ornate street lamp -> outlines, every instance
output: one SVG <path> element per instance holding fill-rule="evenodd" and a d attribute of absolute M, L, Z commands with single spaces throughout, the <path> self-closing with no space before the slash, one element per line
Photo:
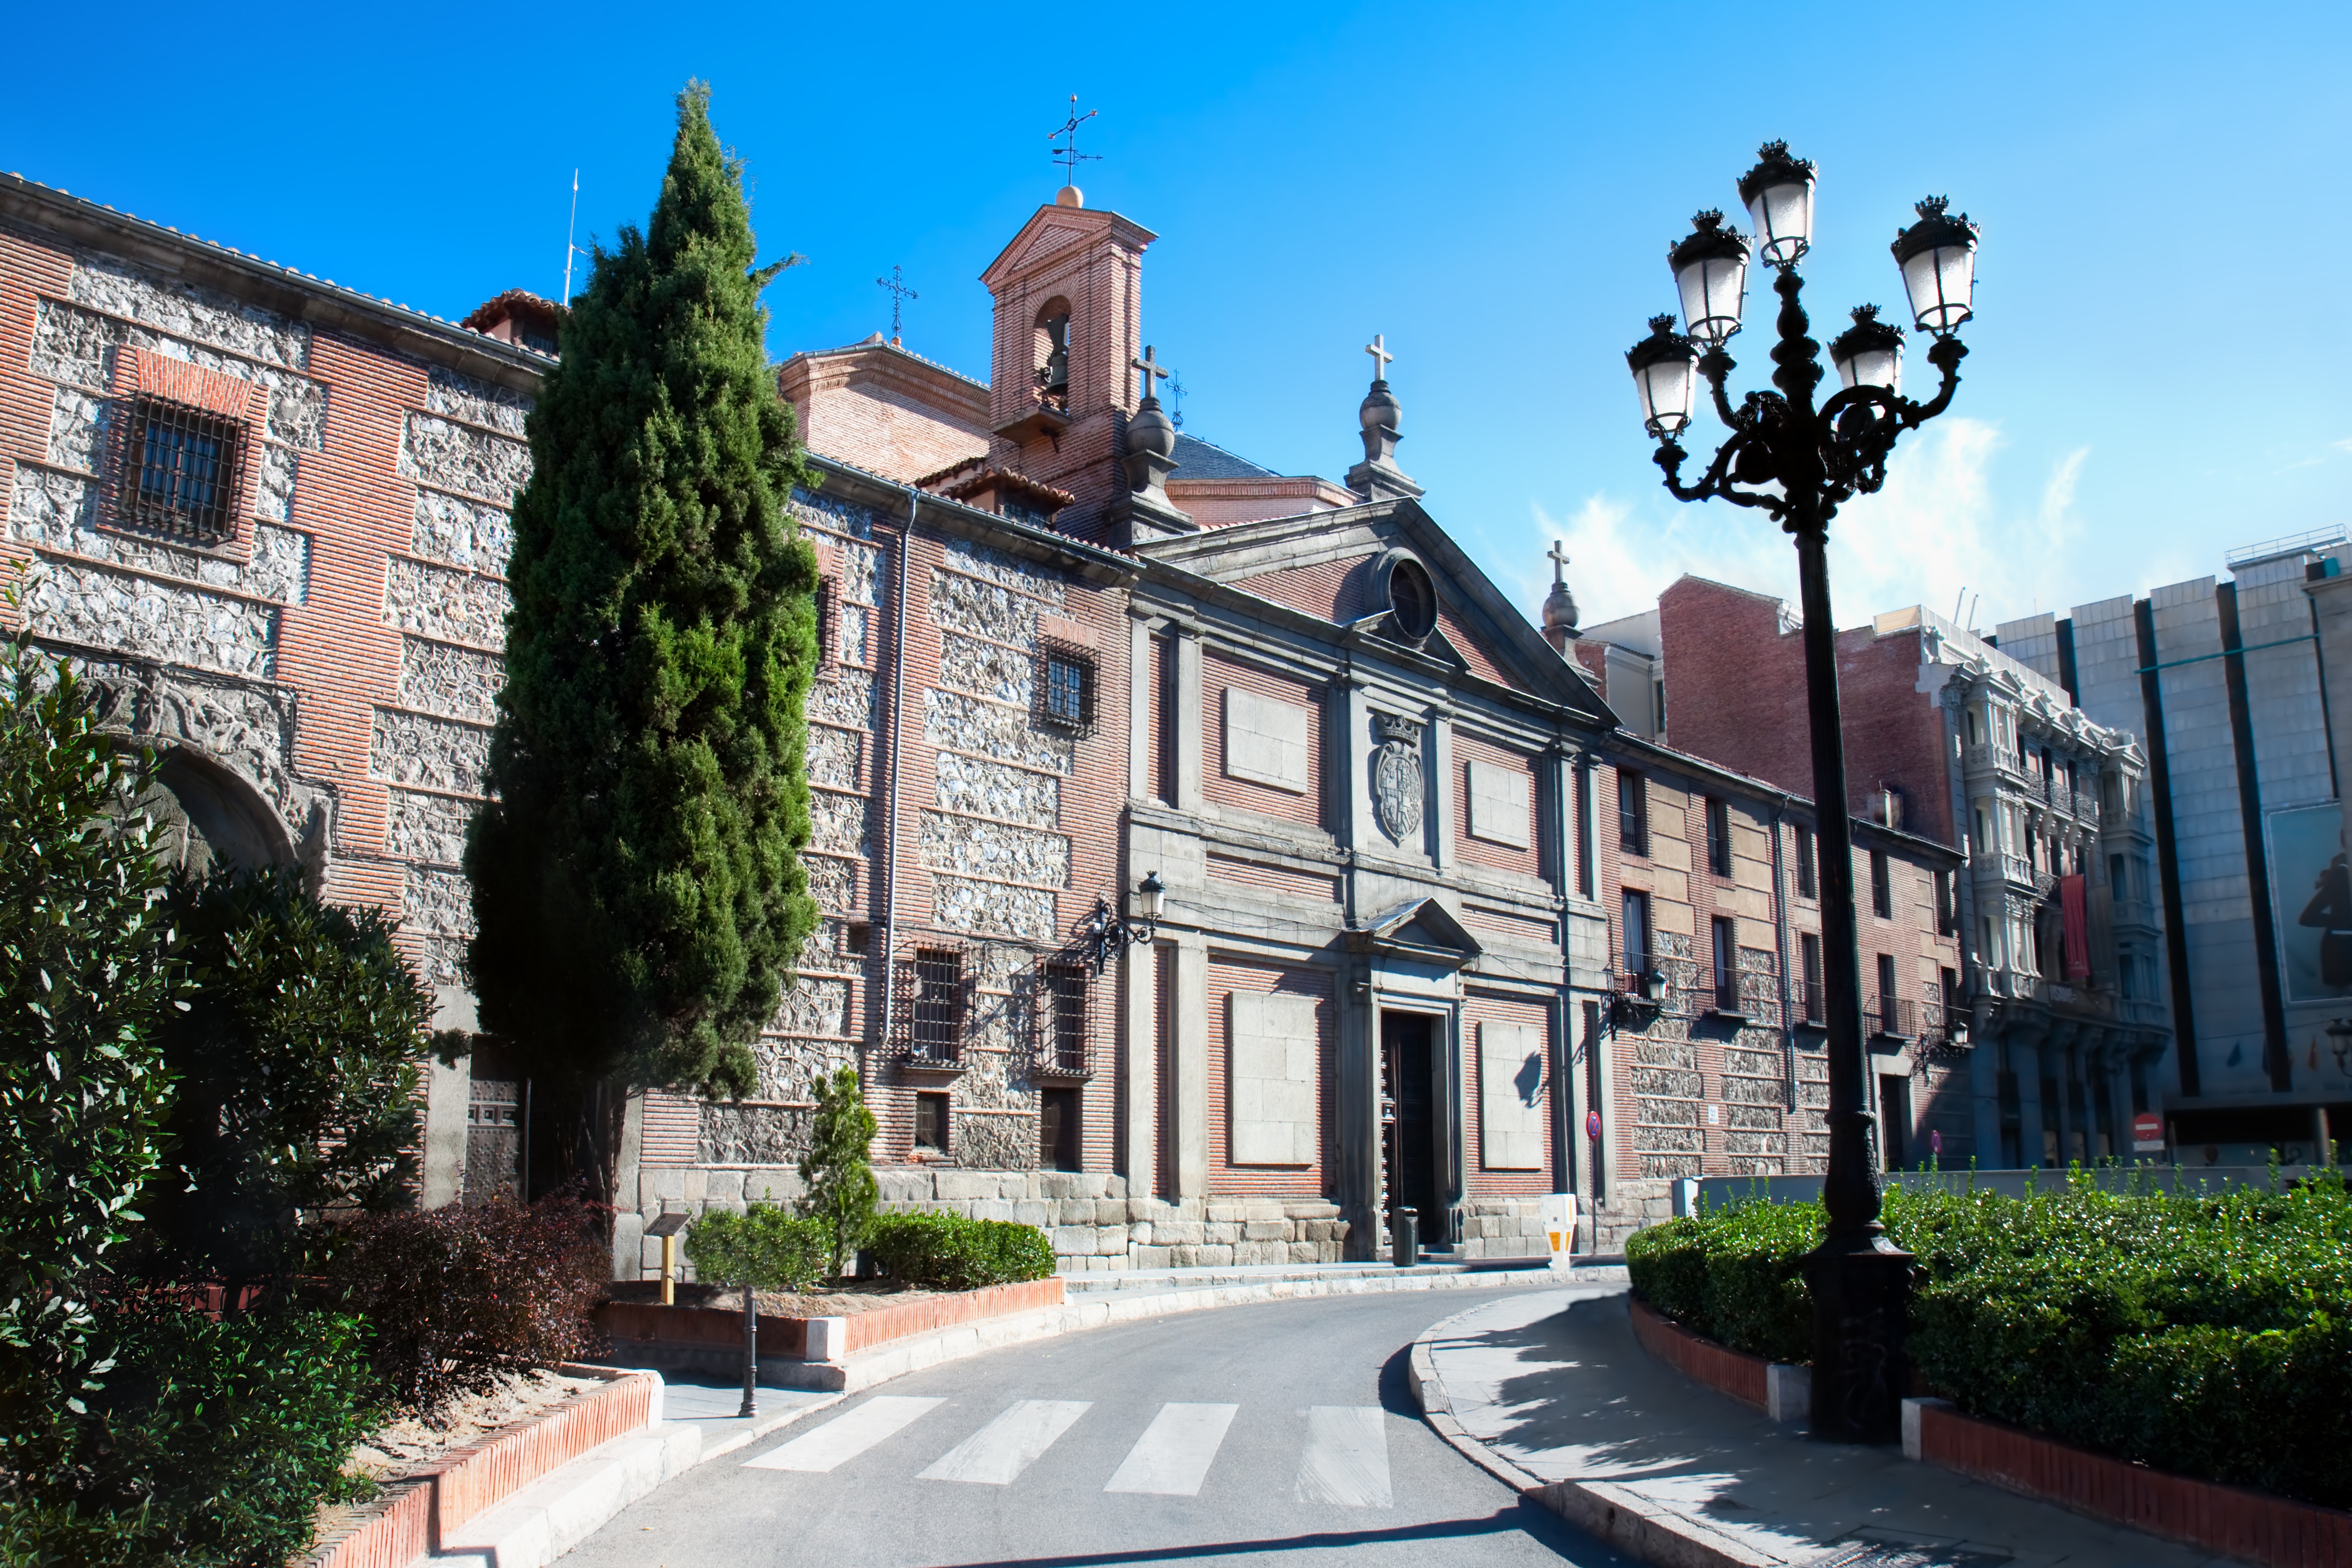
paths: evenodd
<path fill-rule="evenodd" d="M 1731 432 L 1696 484 L 1681 479 L 1686 455 L 1675 439 L 1689 419 L 1687 399 L 1675 420 L 1670 320 L 1628 356 L 1667 489 L 1682 501 L 1718 499 L 1766 511 L 1794 537 L 1799 556 L 1814 790 L 1818 816 L 1830 1100 L 1825 1239 L 1803 1262 L 1814 1305 L 1815 1342 L 1811 1381 L 1811 1435 L 1826 1440 L 1887 1442 L 1899 1436 L 1903 1330 L 1912 1259 L 1885 1237 L 1864 1055 L 1852 845 L 1826 553 L 1827 523 L 1847 500 L 1880 489 L 1895 440 L 1948 406 L 1966 350 L 1953 331 L 1970 316 L 1977 228 L 1936 198 L 1918 204 L 1919 222 L 1898 235 L 1894 248 L 1917 328 L 1936 336 L 1927 359 L 1942 375 L 1936 395 L 1923 405 L 1900 395 L 1902 331 L 1864 309 L 1831 349 L 1844 387 L 1817 405 L 1813 397 L 1824 374 L 1801 302 L 1797 263 L 1810 247 L 1815 168 L 1772 142 L 1738 188 L 1757 231 L 1757 254 L 1776 270 L 1779 340 L 1772 351 L 1774 392 L 1751 392 L 1735 407 L 1724 387 L 1734 363 L 1722 345 L 1737 331 L 1748 246 L 1712 211 L 1699 214 L 1692 235 L 1670 247 L 1669 260 L 1717 415 Z"/>
<path fill-rule="evenodd" d="M 1096 973 L 1099 975 L 1110 959 L 1122 953 L 1129 945 L 1149 945 L 1155 938 L 1158 922 L 1165 910 L 1166 886 L 1156 870 L 1147 874 L 1136 890 L 1139 919 L 1120 919 L 1106 900 L 1098 898 L 1097 906 L 1077 928 L 1076 935 L 1087 949 Z"/>

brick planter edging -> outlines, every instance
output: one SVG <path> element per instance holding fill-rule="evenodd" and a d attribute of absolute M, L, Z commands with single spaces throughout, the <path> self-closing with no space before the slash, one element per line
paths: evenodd
<path fill-rule="evenodd" d="M 2210 1481 L 2175 1475 L 1963 1413 L 1945 1400 L 1906 1400 L 1905 1446 L 1913 1458 L 2091 1516 L 2265 1568 L 2352 1568 L 2352 1513 Z"/>
<path fill-rule="evenodd" d="M 1633 1334 L 1645 1352 L 1697 1382 L 1762 1411 L 1768 1408 L 1768 1363 L 1761 1358 L 1733 1350 L 1695 1333 L 1662 1317 L 1639 1296 L 1630 1296 L 1629 1307 Z"/>
<path fill-rule="evenodd" d="M 573 1394 L 541 1416 L 456 1450 L 404 1477 L 392 1499 L 372 1510 L 355 1528 L 322 1542 L 300 1561 L 301 1568 L 407 1568 L 466 1523 L 532 1481 L 611 1439 L 652 1425 L 660 1379 L 645 1373 L 567 1363 L 565 1373 L 605 1379 L 605 1386 Z"/>
<path fill-rule="evenodd" d="M 1066 1304 L 1064 1276 L 1042 1279 L 917 1300 L 842 1318 L 843 1333 L 834 1359 L 910 1336 L 972 1321 Z M 742 1316 L 740 1310 L 630 1302 L 607 1302 L 596 1310 L 593 1321 L 610 1341 L 615 1357 L 650 1347 L 735 1350 L 742 1343 Z M 757 1323 L 761 1359 L 809 1359 L 808 1319 L 778 1317 L 761 1313 Z"/>

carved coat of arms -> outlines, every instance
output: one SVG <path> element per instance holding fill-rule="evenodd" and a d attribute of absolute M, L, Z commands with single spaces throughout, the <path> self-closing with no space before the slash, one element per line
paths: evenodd
<path fill-rule="evenodd" d="M 1424 784 L 1419 741 L 1419 726 L 1412 721 L 1387 715 L 1376 715 L 1375 725 L 1382 742 L 1372 758 L 1371 781 L 1377 816 L 1382 830 L 1400 846 L 1420 831 L 1423 816 Z"/>

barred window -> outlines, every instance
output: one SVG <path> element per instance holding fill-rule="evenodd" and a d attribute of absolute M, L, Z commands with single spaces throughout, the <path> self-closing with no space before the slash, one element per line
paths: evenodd
<path fill-rule="evenodd" d="M 1093 733 L 1097 721 L 1096 666 L 1090 654 L 1062 644 L 1040 640 L 1034 677 L 1034 715 L 1042 725 L 1083 738 Z"/>
<path fill-rule="evenodd" d="M 916 986 L 912 1001 L 911 1053 L 924 1060 L 951 1061 L 957 1058 L 963 1031 L 964 994 L 961 952 L 952 949 L 918 949 L 915 955 Z"/>
<path fill-rule="evenodd" d="M 1091 969 L 1083 958 L 1058 956 L 1042 960 L 1038 969 L 1035 1067 L 1041 1074 L 1056 1077 L 1081 1077 L 1089 1075 L 1089 1010 Z"/>
<path fill-rule="evenodd" d="M 226 538 L 233 530 L 240 494 L 238 423 L 166 400 L 142 395 L 132 399 L 128 425 L 122 510 L 132 522 L 209 542 Z"/>

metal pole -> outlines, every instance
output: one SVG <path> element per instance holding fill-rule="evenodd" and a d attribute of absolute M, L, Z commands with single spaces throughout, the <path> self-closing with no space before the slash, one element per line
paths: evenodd
<path fill-rule="evenodd" d="M 747 1283 L 743 1288 L 743 1389 L 739 1416 L 748 1419 L 758 1415 L 756 1396 L 757 1353 L 756 1348 L 757 1322 L 756 1291 Z"/>
<path fill-rule="evenodd" d="M 1818 1439 L 1886 1443 L 1900 1436 L 1901 1343 L 1910 1257 L 1892 1247 L 1879 1221 L 1881 1194 L 1872 1158 L 1874 1120 L 1869 1111 L 1860 1002 L 1860 953 L 1836 661 L 1836 629 L 1831 608 L 1824 528 L 1810 516 L 1797 527 L 1809 711 L 1818 823 L 1830 1104 L 1830 1151 L 1823 1188 L 1827 1222 L 1825 1239 L 1803 1262 L 1814 1305 L 1815 1350 L 1811 1380 L 1811 1432 Z"/>

